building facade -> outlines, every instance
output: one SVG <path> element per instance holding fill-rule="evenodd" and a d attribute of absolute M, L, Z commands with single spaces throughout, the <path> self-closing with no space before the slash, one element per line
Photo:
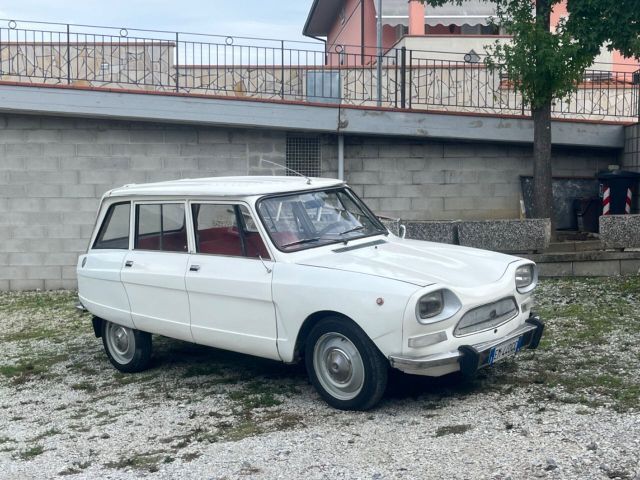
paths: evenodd
<path fill-rule="evenodd" d="M 426 6 L 419 0 L 383 0 L 381 14 L 383 27 L 382 46 L 384 51 L 405 47 L 424 52 L 424 56 L 433 59 L 464 60 L 480 61 L 488 46 L 498 42 L 510 42 L 510 37 L 498 26 L 493 25 L 491 20 L 496 14 L 494 3 L 481 0 L 465 0 L 460 6 L 452 2 L 441 7 Z M 326 39 L 327 63 L 338 66 L 346 53 L 353 56 L 351 63 L 367 64 L 376 62 L 377 0 L 314 0 L 303 30 L 305 36 Z M 604 47 L 593 68 L 625 72 L 638 70 L 638 63 L 635 59 L 625 58 L 617 51 L 610 52 Z M 550 28 L 555 29 L 561 19 L 568 16 L 566 0 L 554 6 Z"/>

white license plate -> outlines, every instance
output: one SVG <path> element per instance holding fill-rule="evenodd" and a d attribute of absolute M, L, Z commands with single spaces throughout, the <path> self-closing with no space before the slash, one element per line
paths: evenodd
<path fill-rule="evenodd" d="M 522 337 L 517 338 L 509 341 L 499 345 L 491 349 L 489 357 L 489 365 L 492 365 L 506 358 L 514 356 L 519 350 L 521 345 L 521 341 Z"/>

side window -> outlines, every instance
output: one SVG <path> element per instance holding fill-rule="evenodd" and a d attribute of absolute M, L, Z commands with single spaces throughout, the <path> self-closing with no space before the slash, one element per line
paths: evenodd
<path fill-rule="evenodd" d="M 183 204 L 168 204 L 145 204 L 136 206 L 136 226 L 135 249 L 175 252 L 187 252 L 188 248 L 185 220 L 185 208 Z"/>
<path fill-rule="evenodd" d="M 196 244 L 196 251 L 200 253 L 233 256 L 243 256 L 242 242 L 237 224 L 235 209 L 233 205 L 196 204 L 192 204 L 192 211 L 194 222 L 194 228 Z"/>
<path fill-rule="evenodd" d="M 264 259 L 270 258 L 250 213 L 248 209 L 244 206 L 205 204 L 193 204 L 192 209 L 196 246 L 196 252 L 215 255 L 238 256 L 245 256 L 255 258 L 260 256 Z"/>
<path fill-rule="evenodd" d="M 114 204 L 110 206 L 105 216 L 97 237 L 93 246 L 94 249 L 129 249 L 130 202 Z"/>

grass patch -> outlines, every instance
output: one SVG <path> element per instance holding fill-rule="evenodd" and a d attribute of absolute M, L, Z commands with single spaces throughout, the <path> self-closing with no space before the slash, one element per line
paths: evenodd
<path fill-rule="evenodd" d="M 66 343 L 67 336 L 72 333 L 87 332 L 87 315 L 82 315 L 74 308 L 77 301 L 77 293 L 70 291 L 53 291 L 49 292 L 10 292 L 0 293 L 0 315 L 7 317 L 19 314 L 30 320 L 15 326 L 11 329 L 4 329 L 0 334 L 0 342 L 14 342 L 34 340 L 48 340 L 59 343 Z"/>
<path fill-rule="evenodd" d="M 92 464 L 89 460 L 85 462 L 73 462 L 72 466 L 69 467 L 59 472 L 58 475 L 63 476 L 72 475 L 76 475 L 81 473 Z"/>
<path fill-rule="evenodd" d="M 281 405 L 282 401 L 275 398 L 274 394 L 272 392 L 252 393 L 246 390 L 239 390 L 228 393 L 230 399 L 240 403 L 243 408 L 250 410 L 258 408 L 267 408 Z"/>
<path fill-rule="evenodd" d="M 34 446 L 29 448 L 21 451 L 18 453 L 18 457 L 22 460 L 27 461 L 32 459 L 40 455 L 45 451 L 43 446 L 39 445 Z"/>
<path fill-rule="evenodd" d="M 23 292 L 18 294 L 9 292 L 0 294 L 0 313 L 13 313 L 20 312 L 25 313 L 37 311 L 45 311 L 48 313 L 64 311 L 74 311 L 77 300 L 77 296 L 76 292 L 68 291 L 45 291 L 41 292 Z"/>
<path fill-rule="evenodd" d="M 153 372 L 144 374 L 136 373 L 130 373 L 114 372 L 113 377 L 116 384 L 120 386 L 124 386 L 132 384 L 149 382 L 157 379 L 162 371 L 158 370 Z"/>
<path fill-rule="evenodd" d="M 533 395 L 542 401 L 554 400 L 591 406 L 609 405 L 616 411 L 636 410 L 640 404 L 640 384 L 636 373 L 640 367 L 640 355 L 629 355 L 629 351 L 636 349 L 640 335 L 640 276 L 590 279 L 546 279 L 542 281 L 536 295 L 536 308 L 546 325 L 545 332 L 538 350 L 521 353 L 515 362 L 507 362 L 479 374 L 480 384 L 500 389 L 536 386 Z"/>
<path fill-rule="evenodd" d="M 0 375 L 11 380 L 14 385 L 25 383 L 33 379 L 46 376 L 49 369 L 54 365 L 68 360 L 68 354 L 61 354 L 57 355 L 43 355 L 20 359 L 18 363 L 14 365 L 0 365 Z"/>
<path fill-rule="evenodd" d="M 60 335 L 60 331 L 51 328 L 45 327 L 41 327 L 37 328 L 23 329 L 16 332 L 8 333 L 2 336 L 2 340 L 6 342 L 20 341 L 31 340 L 46 339 L 50 339 Z"/>
<path fill-rule="evenodd" d="M 245 438 L 258 435 L 264 432 L 264 429 L 255 421 L 250 417 L 243 418 L 240 422 L 225 429 L 222 429 L 221 434 L 222 439 L 233 442 L 241 440 Z"/>
<path fill-rule="evenodd" d="M 463 434 L 468 431 L 473 427 L 467 424 L 462 424 L 460 425 L 452 425 L 440 427 L 435 431 L 435 437 L 442 437 L 448 435 L 459 435 Z"/>
<path fill-rule="evenodd" d="M 223 376 L 224 372 L 223 368 L 219 364 L 211 363 L 202 363 L 202 364 L 189 365 L 183 374 L 183 378 L 189 378 L 199 376 L 208 376 L 212 375 L 219 376 Z"/>
<path fill-rule="evenodd" d="M 199 453 L 194 452 L 192 453 L 186 453 L 181 456 L 181 459 L 186 462 L 190 462 L 200 457 L 202 455 Z"/>
<path fill-rule="evenodd" d="M 621 282 L 620 287 L 620 292 L 623 294 L 640 294 L 640 276 L 633 276 L 631 277 L 625 277 L 623 281 Z"/>
<path fill-rule="evenodd" d="M 97 391 L 97 387 L 94 383 L 87 381 L 83 381 L 71 385 L 71 389 L 78 391 L 83 391 L 87 393 L 93 393 Z"/>
<path fill-rule="evenodd" d="M 124 457 L 115 462 L 110 462 L 104 465 L 108 468 L 116 469 L 120 470 L 130 468 L 138 470 L 145 470 L 152 473 L 159 471 L 159 465 L 163 464 L 172 463 L 175 459 L 169 455 L 163 450 L 158 451 L 136 454 L 129 457 Z"/>
<path fill-rule="evenodd" d="M 63 434 L 61 433 L 63 432 L 56 428 L 51 428 L 39 435 L 34 438 L 33 441 L 36 442 L 43 439 L 57 435 Z"/>

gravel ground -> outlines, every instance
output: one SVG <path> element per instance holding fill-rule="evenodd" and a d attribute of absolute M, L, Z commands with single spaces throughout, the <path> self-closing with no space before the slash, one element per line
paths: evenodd
<path fill-rule="evenodd" d="M 544 280 L 537 291 L 537 308 L 549 326 L 539 350 L 524 353 L 467 381 L 455 375 L 435 380 L 394 374 L 381 406 L 370 412 L 340 412 L 327 407 L 311 388 L 302 369 L 154 336 L 154 364 L 148 372 L 123 376 L 109 365 L 99 340 L 93 336 L 88 317 L 73 310 L 75 293 L 0 293 L 0 478 L 16 479 L 65 477 L 72 478 L 257 478 L 398 479 L 402 478 L 503 479 L 539 478 L 560 479 L 640 479 L 640 278 Z"/>

